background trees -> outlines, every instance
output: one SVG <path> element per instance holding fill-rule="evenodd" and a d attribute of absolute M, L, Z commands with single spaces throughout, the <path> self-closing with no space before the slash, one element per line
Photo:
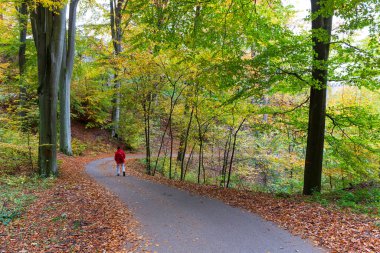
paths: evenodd
<path fill-rule="evenodd" d="M 379 72 L 378 1 L 312 1 L 312 12 L 304 27 L 294 24 L 293 19 L 296 14 L 292 8 L 278 1 L 257 2 L 245 0 L 223 1 L 145 1 L 79 2 L 78 32 L 66 42 L 71 46 L 75 37 L 75 53 L 61 53 L 74 61 L 71 86 L 72 118 L 91 127 L 107 128 L 130 148 L 144 150 L 146 157 L 144 163 L 148 174 L 160 173 L 171 178 L 230 187 L 247 187 L 268 191 L 303 192 L 310 195 L 314 190 L 344 188 L 351 184 L 377 179 L 379 158 L 378 82 Z M 7 88 L 2 98 L 3 103 L 18 104 L 10 94 L 19 92 L 18 82 L 12 77 L 15 67 L 12 63 L 17 57 L 18 44 L 20 30 L 11 22 L 21 17 L 15 10 L 0 22 L 11 27 L 1 39 L 1 81 Z M 42 59 L 42 52 L 29 47 L 31 40 L 26 36 L 26 66 L 22 84 L 27 90 L 26 101 L 34 102 L 36 71 L 35 59 Z M 42 109 L 39 121 L 34 107 L 28 112 L 31 129 L 46 119 Z M 59 130 L 65 137 L 60 140 L 69 140 L 63 124 Z M 67 115 L 66 107 L 62 104 L 59 111 L 62 116 Z M 54 50 L 64 50 L 58 38 Z M 56 13 L 51 13 L 51 20 L 58 20 Z M 51 139 L 45 142 L 53 147 L 55 140 Z M 39 103 L 43 101 L 46 92 L 40 94 Z M 64 143 L 60 143 L 61 150 L 69 149 Z M 68 96 L 61 92 L 63 103 Z M 13 4 L 3 5 L 7 8 L 14 8 Z M 40 138 L 47 132 L 41 129 Z M 31 37 L 30 25 L 26 33 Z M 56 111 L 49 114 L 53 120 Z"/>

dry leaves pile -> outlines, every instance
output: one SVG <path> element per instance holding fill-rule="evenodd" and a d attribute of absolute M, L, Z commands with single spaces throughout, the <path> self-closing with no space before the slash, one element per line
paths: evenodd
<path fill-rule="evenodd" d="M 317 245 L 322 246 L 328 249 L 332 252 L 380 252 L 380 229 L 374 225 L 374 221 L 365 216 L 344 212 L 323 207 L 316 203 L 306 202 L 302 196 L 294 198 L 278 198 L 269 194 L 232 189 L 225 189 L 214 186 L 200 185 L 187 182 L 182 182 L 157 176 L 153 177 L 143 173 L 142 165 L 135 161 L 129 160 L 127 163 L 127 172 L 144 179 L 151 180 L 185 190 L 189 192 L 218 199 L 232 206 L 242 208 L 258 214 L 267 220 L 272 221 L 296 235 L 309 239 Z"/>
<path fill-rule="evenodd" d="M 84 171 L 84 165 L 89 161 L 112 155 L 108 154 L 96 157 L 61 157 L 62 163 L 60 171 L 61 174 L 52 188 L 36 193 L 38 198 L 21 218 L 12 222 L 7 226 L 0 225 L 0 251 L 11 252 L 134 252 L 142 241 L 142 237 L 137 235 L 135 231 L 138 225 L 126 208 L 116 197 L 88 177 Z"/>

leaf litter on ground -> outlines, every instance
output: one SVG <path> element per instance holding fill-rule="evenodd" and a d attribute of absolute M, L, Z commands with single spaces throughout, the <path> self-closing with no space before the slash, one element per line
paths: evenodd
<path fill-rule="evenodd" d="M 84 171 L 85 164 L 92 160 L 112 156 L 109 154 L 102 155 L 81 157 L 71 157 L 60 155 L 62 162 L 60 166 L 60 174 L 52 187 L 32 193 L 38 198 L 27 208 L 24 214 L 7 225 L 0 224 L 0 252 L 141 252 L 140 248 L 145 239 L 136 232 L 139 226 L 125 205 L 115 196 L 90 178 Z"/>

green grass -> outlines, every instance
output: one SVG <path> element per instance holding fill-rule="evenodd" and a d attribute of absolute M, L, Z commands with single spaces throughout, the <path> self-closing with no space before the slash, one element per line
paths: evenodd
<path fill-rule="evenodd" d="M 349 209 L 355 212 L 360 213 L 367 214 L 376 217 L 380 217 L 380 186 L 371 186 L 349 190 L 339 190 L 331 192 L 320 194 L 316 194 L 311 197 L 311 200 L 319 203 L 325 206 L 332 205 L 342 209 Z"/>
<path fill-rule="evenodd" d="M 45 189 L 51 186 L 54 180 L 53 178 L 43 179 L 39 178 L 36 176 L 31 177 L 23 176 L 8 175 L 0 177 L 0 221 L 3 225 L 7 225 L 13 220 L 21 216 L 22 214 L 31 203 L 37 199 L 34 192 L 40 190 Z"/>

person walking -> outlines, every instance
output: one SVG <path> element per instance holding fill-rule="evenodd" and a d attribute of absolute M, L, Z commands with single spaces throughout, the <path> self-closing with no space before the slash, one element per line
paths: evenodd
<path fill-rule="evenodd" d="M 118 146 L 114 156 L 114 159 L 116 163 L 117 176 L 121 175 L 120 174 L 120 168 L 122 168 L 123 176 L 125 176 L 125 152 Z"/>

